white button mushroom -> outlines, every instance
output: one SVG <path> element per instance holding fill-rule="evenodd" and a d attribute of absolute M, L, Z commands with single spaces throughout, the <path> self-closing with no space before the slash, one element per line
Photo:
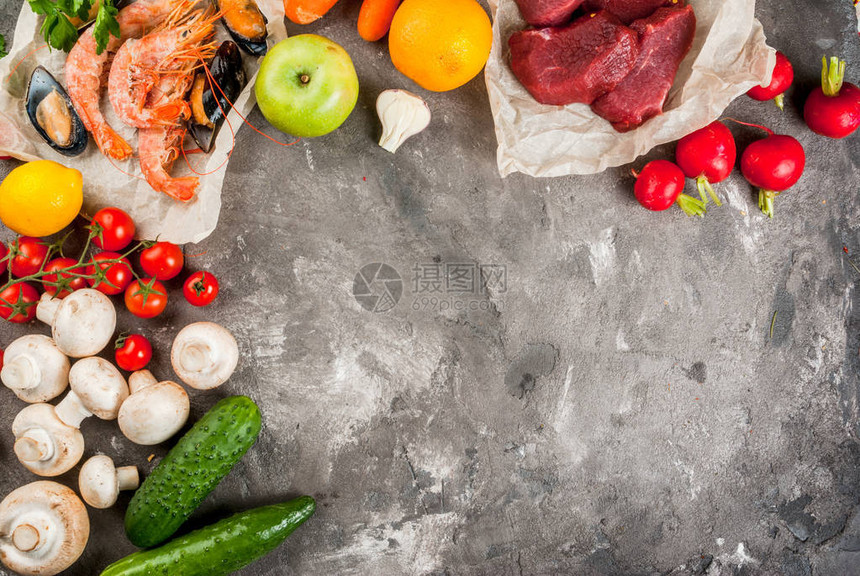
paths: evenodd
<path fill-rule="evenodd" d="M 81 468 L 79 476 L 79 488 L 84 501 L 91 506 L 98 509 L 104 509 L 113 506 L 117 501 L 119 492 L 123 490 L 135 490 L 139 487 L 140 481 L 137 467 L 131 466 L 116 468 L 112 459 L 105 455 L 96 455 L 85 462 Z"/>
<path fill-rule="evenodd" d="M 122 433 L 133 443 L 141 445 L 155 445 L 167 440 L 178 432 L 187 421 L 190 413 L 190 403 L 186 391 L 177 383 L 170 381 L 158 382 L 149 370 L 141 370 L 130 375 L 129 380 L 131 394 L 120 407 L 118 421 Z"/>
<path fill-rule="evenodd" d="M 180 380 L 192 388 L 206 390 L 215 388 L 227 381 L 234 371 L 238 362 L 238 346 L 235 339 L 229 331 L 217 324 L 210 322 L 198 322 L 189 325 L 182 329 L 174 340 L 171 351 L 171 360 L 173 368 Z"/>
<path fill-rule="evenodd" d="M 33 404 L 24 408 L 13 421 L 12 428 L 16 440 L 14 450 L 19 460 L 28 470 L 40 476 L 58 476 L 68 471 L 80 461 L 84 450 L 84 439 L 77 427 L 69 424 L 60 419 L 53 405 L 47 404 Z"/>
<path fill-rule="evenodd" d="M 113 335 L 116 323 L 116 312 L 113 304 L 107 296 L 97 290 L 89 289 L 80 289 L 61 299 L 53 298 L 47 293 L 43 294 L 36 309 L 37 318 L 51 326 L 53 338 L 60 351 L 71 357 L 80 358 L 96 355 L 106 347 Z"/>
<path fill-rule="evenodd" d="M 52 481 L 37 481 L 14 490 L 0 504 L 0 559 L 7 568 L 23 575 L 53 576 L 70 567 L 82 554 L 89 538 L 90 524 L 85 506 L 71 489 Z"/>
<path fill-rule="evenodd" d="M 125 379 L 116 367 L 108 361 L 98 357 L 90 357 L 79 360 L 72 366 L 69 375 L 71 390 L 56 408 L 61 417 L 71 425 L 79 426 L 81 420 L 73 421 L 80 415 L 86 417 L 94 415 L 103 420 L 116 420 L 121 404 L 129 397 L 129 389 Z"/>
<path fill-rule="evenodd" d="M 57 347 L 52 339 L 43 335 L 33 334 L 20 337 L 12 342 L 5 351 L 3 367 L 0 371 L 0 380 L 22 400 L 29 403 L 45 402 L 59 396 L 67 387 L 70 367 L 69 360 Z"/>

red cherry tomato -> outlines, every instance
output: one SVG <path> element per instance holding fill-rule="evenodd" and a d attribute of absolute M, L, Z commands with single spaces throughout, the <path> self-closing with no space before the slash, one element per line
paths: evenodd
<path fill-rule="evenodd" d="M 126 289 L 124 298 L 127 309 L 133 314 L 142 318 L 152 318 L 162 313 L 166 307 L 168 298 L 166 289 L 163 284 L 156 279 L 152 278 L 144 278 L 134 282 Z"/>
<path fill-rule="evenodd" d="M 90 226 L 94 233 L 93 243 L 102 250 L 117 251 L 124 249 L 132 242 L 136 229 L 132 218 L 125 212 L 119 208 L 109 207 L 98 211 L 94 216 Z"/>
<path fill-rule="evenodd" d="M 63 298 L 68 295 L 73 291 L 88 287 L 87 282 L 81 275 L 86 273 L 84 267 L 75 267 L 77 261 L 71 258 L 63 257 L 52 259 L 45 267 L 44 272 L 56 272 L 54 273 L 45 275 L 42 280 L 45 291 L 57 298 Z M 72 268 L 65 272 L 57 272 L 55 271 Z"/>
<path fill-rule="evenodd" d="M 0 369 L 1 371 L 4 363 L 4 358 L 5 352 L 2 350 L 0 350 Z"/>
<path fill-rule="evenodd" d="M 126 336 L 122 336 L 115 341 L 115 359 L 118 366 L 124 370 L 131 372 L 144 369 L 152 358 L 152 347 L 148 339 L 139 334 L 133 334 Z"/>
<path fill-rule="evenodd" d="M 35 287 L 28 283 L 24 282 L 5 287 L 0 293 L 0 317 L 14 323 L 25 323 L 35 318 L 36 312 L 36 305 L 39 299 L 39 294 Z"/>
<path fill-rule="evenodd" d="M 4 273 L 7 269 L 9 259 L 8 256 L 9 252 L 8 247 L 4 244 L 0 244 L 0 274 Z"/>
<path fill-rule="evenodd" d="M 146 274 L 158 280 L 164 281 L 169 280 L 177 276 L 182 270 L 184 263 L 184 259 L 182 251 L 180 247 L 170 242 L 157 242 L 157 243 L 141 251 L 140 258 L 140 265 Z"/>
<path fill-rule="evenodd" d="M 130 263 L 118 253 L 112 252 L 102 252 L 93 256 L 91 263 L 86 269 L 86 274 L 93 277 L 87 279 L 88 284 L 93 288 L 107 295 L 114 295 L 122 293 L 134 278 Z M 121 260 L 113 263 L 107 262 L 111 260 Z"/>
<path fill-rule="evenodd" d="M 217 297 L 219 290 L 219 284 L 216 277 L 213 274 L 202 271 L 198 271 L 189 276 L 183 286 L 183 293 L 187 301 L 194 306 L 207 306 Z"/>
<path fill-rule="evenodd" d="M 48 255 L 48 245 L 38 238 L 23 236 L 17 239 L 10 244 L 10 252 L 9 269 L 12 275 L 18 277 L 23 277 L 35 274 L 40 270 Z"/>

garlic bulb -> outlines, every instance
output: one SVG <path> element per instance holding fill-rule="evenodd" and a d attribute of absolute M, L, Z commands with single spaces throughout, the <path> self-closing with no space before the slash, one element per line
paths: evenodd
<path fill-rule="evenodd" d="M 392 89 L 384 91 L 378 97 L 376 106 L 383 130 L 379 145 L 393 154 L 408 138 L 421 132 L 429 125 L 431 118 L 431 113 L 428 105 L 421 97 L 408 91 Z"/>

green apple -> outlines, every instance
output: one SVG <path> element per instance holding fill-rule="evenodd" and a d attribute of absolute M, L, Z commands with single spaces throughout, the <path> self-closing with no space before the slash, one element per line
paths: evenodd
<path fill-rule="evenodd" d="M 359 91 L 358 79 L 350 56 L 340 45 L 319 35 L 304 34 L 287 38 L 270 49 L 262 62 L 256 82 L 255 93 L 259 107 L 266 120 L 279 130 L 297 137 L 315 137 L 329 133 L 338 128 L 348 117 L 356 105 Z"/>

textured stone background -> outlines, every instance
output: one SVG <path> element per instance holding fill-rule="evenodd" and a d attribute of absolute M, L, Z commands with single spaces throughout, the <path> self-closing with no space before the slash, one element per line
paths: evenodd
<path fill-rule="evenodd" d="M 275 553 L 241 573 L 258 576 L 297 574 L 533 575 L 542 574 L 726 574 L 860 575 L 860 477 L 857 276 L 842 248 L 860 263 L 858 136 L 839 142 L 816 137 L 803 126 L 798 110 L 818 76 L 822 53 L 843 55 L 852 65 L 849 77 L 860 81 L 860 50 L 849 0 L 762 0 L 757 10 L 771 41 L 794 61 L 798 80 L 785 112 L 741 97 L 726 114 L 795 135 L 806 147 L 809 165 L 801 184 L 778 200 L 775 221 L 760 216 L 751 190 L 738 173 L 718 189 L 728 202 L 699 221 L 677 211 L 653 215 L 635 205 L 627 168 L 596 176 L 539 180 L 516 176 L 501 181 L 495 170 L 492 122 L 481 80 L 449 94 L 425 94 L 435 114 L 432 126 L 393 157 L 376 147 L 375 95 L 387 87 L 414 88 L 391 68 L 384 45 L 366 45 L 353 30 L 359 2 L 343 0 L 323 22 L 307 28 L 342 42 L 354 57 L 363 88 L 358 108 L 340 131 L 286 150 L 243 129 L 226 179 L 221 223 L 209 240 L 186 248 L 190 268 L 208 268 L 223 278 L 223 293 L 211 310 L 192 310 L 176 297 L 162 320 L 140 321 L 120 313 L 122 330 L 143 330 L 156 344 L 155 374 L 167 379 L 169 344 L 181 325 L 204 318 L 222 322 L 237 335 L 243 355 L 236 377 L 219 391 L 193 394 L 193 418 L 226 394 L 247 393 L 261 404 L 265 425 L 259 442 L 195 515 L 196 526 L 241 509 L 304 493 L 318 498 L 318 513 Z M 508 290 L 475 298 L 477 311 L 413 309 L 412 266 L 435 261 L 506 265 Z M 384 315 L 366 312 L 352 298 L 353 276 L 362 265 L 380 260 L 397 268 L 407 281 L 399 306 Z M 71 575 L 90 575 L 132 549 L 120 527 L 126 496 L 114 510 L 92 512 L 92 542 Z M 130 446 L 110 423 L 86 421 L 87 455 L 101 451 L 150 471 L 146 456 L 166 452 Z M 22 405 L 4 388 L 0 393 L 0 494 L 34 479 L 13 459 L 9 422 Z M 9 36 L 20 1 L 2 0 L 2 32 Z M 0 325 L 0 343 L 40 328 Z M 732 126 L 741 147 L 759 135 L 752 129 Z M 674 148 L 665 145 L 650 157 L 671 157 Z"/>

